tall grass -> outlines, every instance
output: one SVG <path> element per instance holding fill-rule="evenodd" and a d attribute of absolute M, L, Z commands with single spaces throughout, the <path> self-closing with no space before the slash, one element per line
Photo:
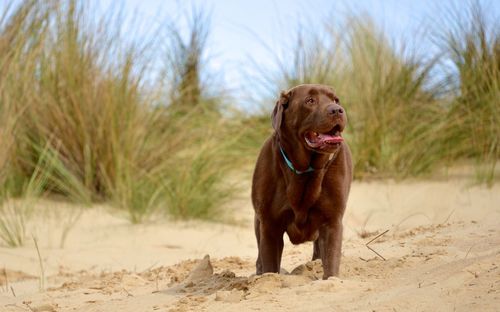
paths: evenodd
<path fill-rule="evenodd" d="M 210 29 L 210 23 L 209 16 L 201 11 L 195 9 L 187 19 L 190 30 L 185 39 L 182 35 L 178 28 L 171 24 L 168 28 L 169 37 L 164 46 L 165 51 L 164 60 L 165 68 L 168 69 L 165 73 L 165 78 L 169 83 L 168 94 L 171 107 L 178 114 L 185 114 L 191 111 L 196 106 L 199 110 L 196 112 L 201 113 L 207 110 L 213 112 L 218 110 L 220 103 L 220 98 L 210 100 L 209 93 L 209 87 L 205 70 L 207 54 L 206 53 Z"/>
<path fill-rule="evenodd" d="M 448 151 L 451 159 L 458 158 L 472 159 L 476 164 L 478 180 L 489 184 L 493 183 L 496 165 L 500 157 L 500 33 L 498 21 L 499 17 L 487 12 L 478 2 L 470 2 L 467 10 L 451 10 L 446 19 L 448 26 L 445 32 L 438 36 L 439 43 L 451 64 L 451 69 L 448 73 L 448 78 L 453 96 L 450 100 L 447 118 L 448 123 L 445 129 L 445 147 Z"/>
<path fill-rule="evenodd" d="M 215 220 L 223 214 L 222 205 L 227 202 L 236 187 L 231 183 L 227 182 L 228 171 L 234 165 L 227 161 L 228 155 L 224 153 L 224 149 L 220 150 L 212 145 L 208 144 L 203 144 L 193 151 L 194 156 L 184 157 L 179 157 L 177 165 L 171 167 L 171 171 L 170 175 L 176 176 L 175 181 L 170 181 L 166 187 L 168 212 L 175 218 L 185 218 L 189 216 L 198 218 Z"/>
<path fill-rule="evenodd" d="M 353 150 L 356 177 L 361 177 L 371 174 L 398 176 L 405 176 L 429 171 L 433 163 L 432 158 L 438 149 L 433 143 L 433 130 L 439 125 L 441 108 L 437 104 L 436 91 L 427 86 L 430 76 L 432 64 L 427 64 L 417 57 L 406 51 L 398 51 L 389 44 L 389 38 L 366 16 L 348 18 L 344 25 L 337 26 L 327 23 L 322 35 L 304 37 L 300 30 L 290 54 L 279 62 L 277 74 L 273 73 L 266 83 L 271 82 L 273 86 L 280 86 L 273 91 L 278 95 L 279 88 L 288 88 L 300 83 L 318 83 L 332 85 L 341 99 L 342 104 L 348 111 L 349 126 L 346 133 L 350 145 Z"/>
<path fill-rule="evenodd" d="M 41 155 L 41 158 L 29 180 L 25 181 L 22 192 L 23 198 L 19 200 L 11 196 L 8 189 L 2 189 L 0 192 L 0 241 L 11 247 L 16 247 L 24 245 L 27 234 L 27 223 L 33 215 L 35 206 L 39 197 L 42 193 L 45 185 L 50 174 L 50 156 L 45 148 Z"/>
<path fill-rule="evenodd" d="M 355 159 L 356 176 L 361 176 L 365 173 L 389 174 L 395 176 L 404 176 L 423 173 L 429 170 L 440 148 L 436 145 L 435 130 L 441 121 L 440 117 L 441 111 L 436 97 L 437 91 L 429 87 L 430 73 L 433 63 L 426 63 L 411 51 L 398 51 L 388 43 L 389 39 L 367 18 L 360 18 L 349 21 L 349 36 L 347 40 L 348 68 L 341 79 L 346 82 L 340 86 L 339 92 L 344 93 L 346 107 L 350 113 L 353 152 Z"/>
<path fill-rule="evenodd" d="M 225 172 L 206 164 L 213 164 L 220 155 L 216 153 L 204 153 L 200 159 L 197 147 L 204 143 L 217 150 L 227 150 L 227 144 L 219 144 L 224 128 L 219 112 L 223 101 L 218 92 L 203 84 L 205 48 L 209 26 L 198 21 L 208 21 L 208 17 L 200 13 L 194 20 L 187 45 L 180 30 L 171 25 L 164 33 L 169 44 L 163 51 L 166 62 L 163 76 L 151 76 L 150 69 L 158 64 L 148 51 L 162 50 L 162 42 L 128 40 L 121 31 L 123 16 L 107 13 L 95 16 L 94 2 L 71 0 L 55 0 L 46 2 L 24 1 L 4 12 L 0 30 L 0 58 L 4 72 L 0 80 L 0 119 L 8 121 L 1 129 L 0 137 L 10 148 L 3 151 L 0 157 L 2 187 L 12 186 L 17 196 L 24 194 L 21 186 L 43 163 L 42 150 L 50 156 L 50 167 L 42 166 L 49 173 L 42 189 L 49 194 L 59 194 L 71 200 L 88 205 L 96 201 L 105 201 L 128 213 L 131 222 L 139 222 L 162 209 L 173 213 L 181 208 L 180 218 L 200 217 L 207 218 L 217 215 L 215 209 L 228 194 L 223 182 Z M 189 164 L 203 163 L 203 172 L 190 169 Z M 189 203 L 192 192 L 198 192 L 195 205 Z M 184 176 L 176 171 L 181 168 L 195 173 Z M 182 202 L 183 208 L 171 207 Z M 207 193 L 212 196 L 200 196 Z"/>
<path fill-rule="evenodd" d="M 500 110 L 499 101 L 499 61 L 500 41 L 498 25 L 490 25 L 495 18 L 489 19 L 478 3 L 474 3 L 464 12 L 455 12 L 446 25 L 440 28 L 439 39 L 440 54 L 432 57 L 422 55 L 404 46 L 397 48 L 391 43 L 391 39 L 366 15 L 354 15 L 341 22 L 326 22 L 324 28 L 306 31 L 302 27 L 298 30 L 291 44 L 275 54 L 276 66 L 274 72 L 265 67 L 260 73 L 264 78 L 259 81 L 269 93 L 265 99 L 270 110 L 280 89 L 286 89 L 301 83 L 319 83 L 333 86 L 347 110 L 349 123 L 345 136 L 353 151 L 356 178 L 372 176 L 401 178 L 426 174 L 444 165 L 452 166 L 456 161 L 471 160 L 477 164 L 479 180 L 493 183 L 496 164 L 500 156 L 499 133 Z M 439 71 L 441 64 L 453 64 L 453 70 L 445 78 Z M 253 118 L 267 124 L 268 118 Z"/>

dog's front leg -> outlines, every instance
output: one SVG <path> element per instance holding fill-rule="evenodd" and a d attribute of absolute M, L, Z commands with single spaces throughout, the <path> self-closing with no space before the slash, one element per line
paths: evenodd
<path fill-rule="evenodd" d="M 259 251 L 259 256 L 261 267 L 261 272 L 259 272 L 259 267 L 257 267 L 257 273 L 269 273 L 267 272 L 279 273 L 282 253 L 284 244 L 283 239 L 284 231 L 278 231 L 265 226 L 263 222 L 260 223 L 259 241 L 258 245 Z"/>
<path fill-rule="evenodd" d="M 323 279 L 326 279 L 331 276 L 338 276 L 341 257 L 342 236 L 343 230 L 342 220 L 331 221 L 332 222 L 323 226 L 320 230 L 320 234 L 318 247 L 321 248 L 320 253 L 324 270 Z"/>

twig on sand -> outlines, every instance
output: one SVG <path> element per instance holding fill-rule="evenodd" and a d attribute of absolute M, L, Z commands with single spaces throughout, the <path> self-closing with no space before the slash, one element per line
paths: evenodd
<path fill-rule="evenodd" d="M 394 230 L 394 234 L 399 231 L 399 226 L 400 228 L 401 224 L 413 217 L 418 216 L 423 216 L 429 220 L 431 222 L 432 222 L 431 218 L 430 218 L 425 214 L 421 212 L 418 212 L 411 214 L 402 219 L 395 227 Z"/>
<path fill-rule="evenodd" d="M 160 271 L 158 271 L 155 277 L 155 280 L 156 292 L 159 292 L 159 277 Z"/>
<path fill-rule="evenodd" d="M 10 289 L 14 297 L 16 297 L 16 295 L 12 286 L 10 286 Z"/>
<path fill-rule="evenodd" d="M 122 287 L 122 289 L 127 295 L 127 297 L 133 297 L 133 295 L 124 287 Z"/>
<path fill-rule="evenodd" d="M 373 252 L 378 256 L 385 261 L 387 260 L 380 254 L 372 248 L 369 245 L 388 232 L 390 230 L 386 230 L 375 237 L 365 244 L 366 247 Z"/>
<path fill-rule="evenodd" d="M 8 291 L 9 287 L 9 283 L 7 275 L 7 270 L 4 266 L 3 271 L 5 282 L 5 290 Z"/>
<path fill-rule="evenodd" d="M 456 209 L 454 209 L 448 214 L 447 218 L 441 223 L 443 224 L 447 223 L 451 216 L 452 216 Z"/>
<path fill-rule="evenodd" d="M 473 247 L 475 247 L 475 244 L 471 246 L 468 250 L 464 258 L 464 260 L 467 259 L 468 256 Z"/>
<path fill-rule="evenodd" d="M 45 273 L 43 265 L 43 262 L 38 245 L 37 238 L 36 240 L 35 236 L 32 236 L 35 246 L 38 256 L 39 263 L 40 269 L 40 278 L 39 285 L 40 291 L 44 291 Z"/>

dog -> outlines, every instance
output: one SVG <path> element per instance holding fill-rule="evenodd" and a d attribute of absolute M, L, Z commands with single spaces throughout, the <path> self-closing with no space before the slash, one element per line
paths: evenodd
<path fill-rule="evenodd" d="M 321 259 L 325 278 L 338 275 L 340 263 L 343 226 L 342 221 L 352 181 L 352 163 L 350 150 L 342 135 L 347 123 L 346 112 L 332 88 L 324 85 L 312 84 L 303 84 L 281 93 L 272 113 L 273 134 L 265 141 L 257 160 L 253 176 L 251 197 L 255 213 L 254 226 L 258 249 L 256 268 L 257 275 L 269 272 L 279 273 L 284 242 L 283 238 L 285 231 L 293 245 L 314 240 L 313 259 Z"/>

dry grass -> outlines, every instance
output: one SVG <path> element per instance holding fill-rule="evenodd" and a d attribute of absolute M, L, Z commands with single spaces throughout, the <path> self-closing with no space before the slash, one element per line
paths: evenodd
<path fill-rule="evenodd" d="M 474 162 L 478 171 L 478 180 L 493 184 L 496 164 L 500 156 L 498 139 L 499 123 L 499 33 L 493 18 L 476 3 L 470 5 L 468 10 L 454 13 L 439 30 L 435 43 L 441 50 L 438 55 L 430 58 L 421 56 L 410 48 L 396 48 L 368 15 L 353 15 L 340 24 L 333 18 L 326 22 L 323 30 L 300 27 L 291 45 L 275 53 L 276 70 L 262 69 L 261 89 L 266 91 L 267 109 L 264 116 L 268 114 L 280 89 L 286 89 L 300 83 L 319 83 L 333 85 L 348 113 L 349 124 L 345 134 L 353 152 L 356 178 L 373 177 L 392 177 L 401 178 L 428 174 L 445 165 L 450 166 L 465 159 Z M 442 64 L 451 64 L 453 69 L 446 76 L 442 74 Z M 268 120 L 263 117 L 253 119 L 268 124 Z M 259 138 L 252 141 L 263 142 L 265 133 Z"/>
<path fill-rule="evenodd" d="M 0 24 L 0 62 L 3 73 L 0 79 L 0 120 L 4 122 L 0 130 L 0 140 L 5 149 L 0 152 L 0 183 L 13 197 L 24 196 L 23 186 L 36 170 L 43 170 L 47 178 L 42 187 L 46 195 L 59 194 L 72 201 L 87 205 L 96 201 L 105 201 L 129 213 L 130 220 L 135 223 L 163 209 L 181 218 L 202 217 L 214 217 L 221 200 L 227 197 L 229 188 L 223 184 L 224 173 L 233 168 L 228 161 L 223 170 L 207 164 L 221 163 L 220 157 L 228 147 L 220 112 L 222 105 L 221 91 L 211 89 L 204 81 L 205 42 L 208 34 L 209 16 L 197 13 L 193 20 L 187 42 L 176 25 L 170 25 L 162 38 L 169 43 L 150 41 L 130 41 L 119 31 L 124 18 L 118 14 L 105 13 L 94 17 L 93 3 L 75 0 L 55 0 L 46 2 L 26 1 L 8 7 Z M 150 60 L 149 50 L 164 51 L 160 57 L 169 60 L 165 64 L 164 75 L 159 75 L 152 81 L 148 71 L 155 60 Z M 176 214 L 178 207 L 172 207 L 192 196 L 192 192 L 213 194 L 206 197 L 198 196 L 195 204 L 183 205 L 182 213 Z M 193 171 L 189 164 L 203 163 L 203 173 L 195 168 L 194 174 L 180 175 L 177 170 Z M 215 153 L 198 153 L 202 143 L 219 152 Z"/>
<path fill-rule="evenodd" d="M 470 159 L 476 164 L 477 180 L 490 184 L 494 182 L 495 168 L 500 156 L 500 107 L 499 103 L 500 95 L 500 34 L 497 16 L 487 12 L 478 2 L 471 2 L 466 11 L 452 10 L 445 16 L 445 20 L 449 26 L 444 33 L 437 37 L 444 53 L 451 64 L 448 68 L 447 76 L 452 96 L 447 102 L 448 108 L 446 122 L 443 132 L 444 148 L 448 153 L 451 159 L 462 158 Z"/>
<path fill-rule="evenodd" d="M 2 201 L 3 241 L 12 246 L 22 244 L 26 235 L 25 224 L 31 210 L 16 206 L 16 199 L 58 195 L 70 201 L 89 205 L 95 202 L 106 202 L 127 213 L 131 222 L 137 223 L 157 213 L 165 213 L 176 218 L 199 218 L 218 219 L 221 205 L 234 194 L 234 186 L 227 182 L 228 173 L 254 162 L 258 149 L 271 130 L 268 114 L 256 115 L 226 110 L 229 97 L 218 87 L 206 66 L 210 31 L 210 18 L 200 10 L 194 10 L 188 20 L 187 37 L 175 22 L 151 28 L 154 35 L 130 39 L 121 29 L 125 17 L 112 12 L 95 14 L 94 3 L 80 0 L 61 0 L 41 1 L 27 0 L 11 2 L 0 15 L 0 183 Z M 407 49 L 395 49 L 389 39 L 368 16 L 353 16 L 337 26 L 328 21 L 323 29 L 301 30 L 284 53 L 275 55 L 277 71 L 262 70 L 258 90 L 272 105 L 279 90 L 301 83 L 326 83 L 334 86 L 349 114 L 349 126 L 345 134 L 353 150 L 356 177 L 404 177 L 426 174 L 443 164 L 466 160 L 477 164 L 478 179 L 491 184 L 494 180 L 496 164 L 499 157 L 500 112 L 498 102 L 500 86 L 500 42 L 498 28 L 477 3 L 469 9 L 451 16 L 437 39 L 443 51 L 433 59 L 425 59 Z M 443 81 L 433 74 L 440 64 L 452 65 Z"/>

